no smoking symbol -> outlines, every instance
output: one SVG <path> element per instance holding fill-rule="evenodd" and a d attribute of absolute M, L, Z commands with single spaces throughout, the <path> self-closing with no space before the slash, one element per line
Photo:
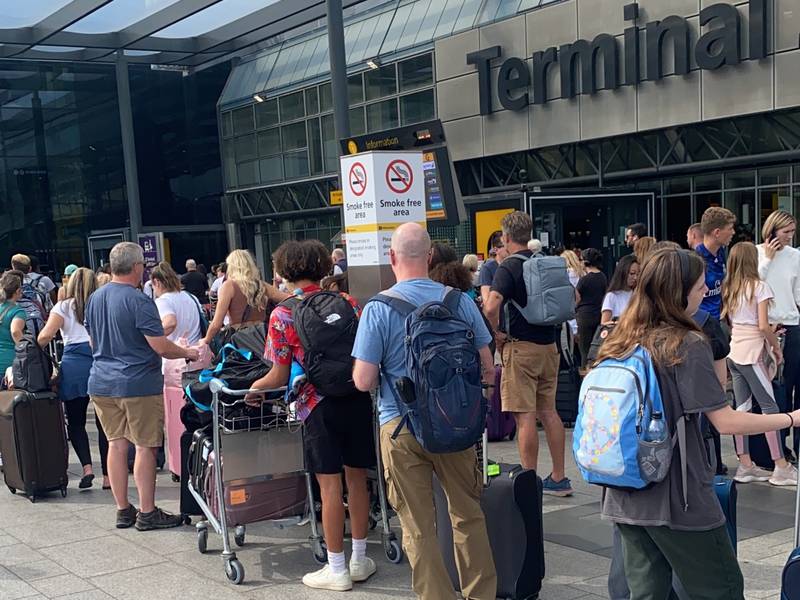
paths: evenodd
<path fill-rule="evenodd" d="M 389 163 L 385 173 L 386 182 L 389 188 L 396 193 L 400 194 L 408 192 L 412 185 L 413 181 L 413 173 L 409 164 L 405 160 L 397 159 Z"/>
<path fill-rule="evenodd" d="M 348 182 L 352 193 L 356 196 L 360 196 L 366 191 L 367 177 L 365 168 L 361 163 L 357 162 L 351 166 L 349 173 L 349 178 Z"/>

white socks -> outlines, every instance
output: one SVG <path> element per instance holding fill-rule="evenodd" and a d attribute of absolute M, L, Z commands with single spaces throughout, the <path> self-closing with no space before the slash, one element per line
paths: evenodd
<path fill-rule="evenodd" d="M 365 557 L 366 553 L 367 543 L 367 539 L 361 539 L 361 540 L 353 538 L 352 541 L 352 559 L 359 563 Z"/>
<path fill-rule="evenodd" d="M 344 552 L 337 553 L 328 551 L 328 563 L 331 570 L 334 574 L 338 575 L 346 572 L 347 570 Z"/>

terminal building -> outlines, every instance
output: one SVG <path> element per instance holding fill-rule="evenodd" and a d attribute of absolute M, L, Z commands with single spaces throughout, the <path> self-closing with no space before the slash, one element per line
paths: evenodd
<path fill-rule="evenodd" d="M 547 245 L 603 248 L 610 261 L 624 251 L 623 230 L 630 222 L 646 222 L 655 237 L 684 242 L 686 229 L 711 205 L 722 205 L 737 213 L 739 239 L 759 240 L 760 223 L 775 208 L 800 211 L 800 0 L 752 0 L 741 2 L 628 0 L 368 0 L 344 3 L 350 139 L 335 138 L 326 24 L 314 2 L 286 0 L 270 4 L 262 36 L 254 43 L 254 15 L 247 33 L 177 73 L 151 70 L 145 55 L 129 59 L 130 98 L 138 177 L 141 232 L 163 231 L 176 264 L 191 253 L 209 264 L 222 258 L 230 244 L 251 248 L 267 270 L 272 252 L 284 239 L 314 237 L 330 245 L 343 244 L 341 208 L 333 204 L 331 192 L 338 189 L 338 155 L 370 148 L 419 149 L 431 157 L 430 196 L 440 196 L 444 210 L 429 212 L 429 228 L 434 239 L 448 240 L 462 252 L 486 252 L 486 240 L 504 213 L 519 207 L 532 212 L 536 233 Z M 1 132 L 0 208 L 0 252 L 28 248 L 55 257 L 68 250 L 76 261 L 101 260 L 103 241 L 130 235 L 130 190 L 116 102 L 119 66 L 48 58 L 41 49 L 32 61 L 23 54 L 0 62 Z M 220 8 L 236 0 L 202 1 Z"/>

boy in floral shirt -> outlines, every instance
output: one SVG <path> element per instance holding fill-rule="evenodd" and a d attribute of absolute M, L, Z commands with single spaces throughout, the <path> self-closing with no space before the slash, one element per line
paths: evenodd
<path fill-rule="evenodd" d="M 374 561 L 365 555 L 369 513 L 369 494 L 367 486 L 367 469 L 376 465 L 371 396 L 367 393 L 357 392 L 345 397 L 323 397 L 310 382 L 304 382 L 296 396 L 296 414 L 304 423 L 304 445 L 307 470 L 315 475 L 319 483 L 322 501 L 322 518 L 328 552 L 328 563 L 321 570 L 306 575 L 302 581 L 309 587 L 334 591 L 351 590 L 353 582 L 366 581 L 376 570 Z M 296 297 L 303 298 L 321 291 L 320 280 L 329 273 L 332 266 L 330 255 L 324 245 L 315 240 L 285 242 L 273 255 L 276 270 Z M 252 389 L 274 389 L 288 385 L 293 362 L 303 365 L 304 351 L 293 322 L 291 304 L 286 300 L 271 313 L 264 357 L 274 364 L 268 375 L 252 384 Z M 343 538 L 345 514 L 341 473 L 343 469 L 346 477 L 353 544 L 353 551 L 348 571 L 345 561 Z M 355 300 L 343 294 L 359 317 L 360 310 Z M 260 395 L 254 394 L 247 397 L 249 403 L 258 404 L 261 400 Z"/>

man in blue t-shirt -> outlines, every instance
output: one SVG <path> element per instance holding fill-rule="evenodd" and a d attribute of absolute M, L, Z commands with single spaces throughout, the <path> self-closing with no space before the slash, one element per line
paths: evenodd
<path fill-rule="evenodd" d="M 726 273 L 727 248 L 730 243 L 735 232 L 734 227 L 737 218 L 730 210 L 720 207 L 710 207 L 704 213 L 701 220 L 701 227 L 703 234 L 703 242 L 694 249 L 704 260 L 706 265 L 705 274 L 708 290 L 700 307 L 717 320 L 721 319 L 722 301 L 722 286 Z"/>
<path fill-rule="evenodd" d="M 476 468 L 477 458 L 475 447 L 457 453 L 435 454 L 424 451 L 407 427 L 392 437 L 402 416 L 389 382 L 407 375 L 404 344 L 404 317 L 381 302 L 370 302 L 363 310 L 352 354 L 355 359 L 353 378 L 358 389 L 365 391 L 379 387 L 378 406 L 380 418 L 380 446 L 386 474 L 389 499 L 398 514 L 404 534 L 404 544 L 413 574 L 413 588 L 419 598 L 453 598 L 452 584 L 440 553 L 436 533 L 431 474 L 435 473 L 447 496 L 455 540 L 461 540 L 456 557 L 464 597 L 479 600 L 493 600 L 496 596 L 496 576 L 483 513 L 478 500 L 482 483 Z M 392 237 L 390 257 L 397 283 L 390 290 L 412 304 L 420 306 L 428 302 L 443 300 L 446 288 L 428 278 L 428 259 L 431 249 L 431 241 L 426 229 L 415 223 L 407 223 L 397 229 Z M 462 294 L 459 310 L 461 318 L 470 325 L 475 334 L 475 344 L 481 355 L 484 382 L 494 383 L 494 367 L 488 346 L 491 337 L 474 302 Z M 389 377 L 378 377 L 381 368 Z"/>
<path fill-rule="evenodd" d="M 497 231 L 492 234 L 489 244 L 489 253 L 490 258 L 483 263 L 479 272 L 479 284 L 481 299 L 484 306 L 489 296 L 494 277 L 499 266 L 508 255 L 503 242 L 501 231 Z"/>
<path fill-rule="evenodd" d="M 113 280 L 91 295 L 86 308 L 85 325 L 90 336 L 94 358 L 89 377 L 88 387 L 97 415 L 109 441 L 108 468 L 112 491 L 117 505 L 117 528 L 136 527 L 139 531 L 180 526 L 183 518 L 165 512 L 155 506 L 156 452 L 163 440 L 164 418 L 162 358 L 198 360 L 198 349 L 178 347 L 165 337 L 156 304 L 136 288 L 142 281 L 145 263 L 141 246 L 131 242 L 122 242 L 113 247 L 109 257 Z M 136 446 L 134 473 L 140 500 L 140 512 L 128 500 L 128 454 L 129 442 Z"/>

